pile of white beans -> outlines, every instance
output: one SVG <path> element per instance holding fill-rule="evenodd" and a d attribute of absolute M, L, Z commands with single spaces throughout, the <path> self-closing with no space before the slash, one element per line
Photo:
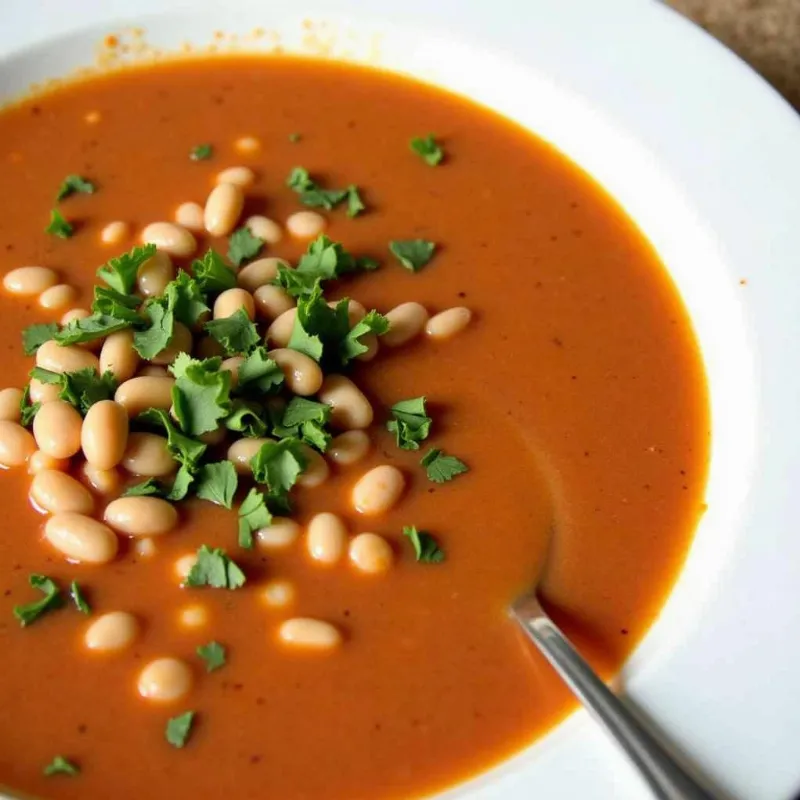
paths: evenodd
<path fill-rule="evenodd" d="M 133 346 L 133 332 L 124 330 L 81 345 L 61 346 L 49 340 L 36 351 L 35 365 L 59 374 L 91 367 L 100 374 L 110 370 L 119 383 L 113 398 L 94 403 L 85 416 L 58 396 L 60 387 L 31 379 L 29 386 L 30 401 L 41 404 L 30 431 L 21 425 L 21 388 L 0 389 L 0 466 L 26 468 L 32 478 L 28 495 L 33 506 L 47 517 L 42 531 L 45 544 L 73 564 L 106 564 L 118 556 L 121 541 L 128 540 L 138 557 L 155 557 L 158 539 L 180 525 L 179 511 L 169 501 L 153 496 L 119 496 L 132 479 L 170 478 L 178 468 L 162 435 L 130 430 L 130 420 L 148 408 L 171 411 L 174 380 L 166 368 L 182 351 L 201 359 L 223 354 L 215 339 L 176 323 L 172 342 L 150 362 L 142 361 Z M 328 480 L 331 470 L 356 466 L 370 451 L 369 429 L 375 416 L 371 403 L 350 378 L 340 374 L 324 375 L 316 361 L 288 346 L 297 311 L 295 299 L 272 282 L 284 260 L 271 256 L 257 259 L 237 271 L 237 287 L 221 292 L 213 304 L 213 319 L 227 318 L 241 309 L 264 328 L 269 356 L 282 368 L 286 388 L 297 396 L 312 396 L 331 407 L 330 426 L 337 432 L 324 456 L 306 446 L 307 466 L 297 483 L 310 489 Z M 220 171 L 204 205 L 186 201 L 177 207 L 174 222 L 152 222 L 141 231 L 141 242 L 156 244 L 157 252 L 137 271 L 136 292 L 143 298 L 160 295 L 177 273 L 172 259 L 190 259 L 199 249 L 195 234 L 228 237 L 240 223 L 247 188 L 257 180 L 254 171 L 245 165 Z M 311 518 L 304 532 L 296 521 L 281 516 L 255 534 L 256 547 L 273 553 L 301 543 L 309 560 L 323 569 L 345 562 L 355 571 L 373 577 L 391 569 L 395 555 L 387 539 L 371 531 L 350 532 L 341 517 L 325 511 Z M 423 334 L 432 340 L 447 340 L 469 325 L 472 313 L 465 307 L 449 308 L 432 316 L 418 302 L 404 302 L 386 313 L 391 328 L 384 336 L 364 339 L 369 349 L 360 359 L 373 359 L 381 347 L 397 348 Z M 19 298 L 37 296 L 43 310 L 62 310 L 74 304 L 79 293 L 48 267 L 27 266 L 12 270 L 2 278 L 6 292 Z M 377 517 L 394 507 L 406 488 L 402 471 L 385 463 L 358 475 L 351 490 L 351 505 L 360 517 Z M 138 676 L 138 691 L 145 699 L 166 702 L 184 697 L 193 684 L 193 671 L 188 662 L 165 656 L 147 664 Z M 126 650 L 142 635 L 141 621 L 127 611 L 113 610 L 94 616 L 84 633 L 84 645 L 91 651 L 110 653 Z M 276 628 L 276 640 L 287 647 L 331 651 L 343 644 L 342 632 L 326 621 L 304 617 L 285 618 Z M 283 226 L 264 216 L 250 216 L 241 223 L 269 247 L 279 245 L 285 233 L 296 239 L 311 240 L 326 229 L 326 218 L 306 209 L 288 216 Z M 250 462 L 268 438 L 241 438 L 227 442 L 227 457 L 240 475 L 252 474 Z M 260 586 L 257 594 L 269 608 L 284 609 L 296 604 L 297 588 L 289 581 L 274 579 Z M 192 603 L 179 610 L 179 624 L 192 629 L 208 625 L 209 611 L 203 603 Z M 131 225 L 113 220 L 101 232 L 102 243 L 118 245 L 131 237 Z M 197 556 L 189 552 L 176 561 L 175 574 L 182 585 Z M 222 361 L 235 388 L 243 358 L 236 356 Z M 222 427 L 200 438 L 208 444 L 223 445 L 231 433 Z M 352 299 L 348 309 L 351 328 L 365 316 L 366 308 Z M 91 315 L 87 308 L 71 308 L 59 319 L 62 324 Z M 240 152 L 255 152 L 260 144 L 251 137 L 242 137 Z"/>

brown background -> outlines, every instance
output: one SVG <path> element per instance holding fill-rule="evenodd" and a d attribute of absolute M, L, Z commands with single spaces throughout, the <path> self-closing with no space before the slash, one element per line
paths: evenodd
<path fill-rule="evenodd" d="M 796 107 L 800 111 L 800 0 L 665 0 L 669 5 L 692 19 L 719 39 L 749 63 L 778 89 Z"/>

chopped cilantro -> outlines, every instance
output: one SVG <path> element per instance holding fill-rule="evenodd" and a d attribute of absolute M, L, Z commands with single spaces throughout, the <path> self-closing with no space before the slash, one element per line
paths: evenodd
<path fill-rule="evenodd" d="M 166 296 L 174 295 L 174 314 L 175 320 L 180 322 L 190 328 L 194 328 L 211 310 L 205 302 L 204 296 L 199 281 L 180 269 L 176 278 L 167 285 L 165 292 Z"/>
<path fill-rule="evenodd" d="M 393 419 L 387 422 L 387 430 L 395 434 L 398 447 L 408 450 L 418 450 L 420 442 L 428 437 L 432 420 L 426 413 L 426 398 L 424 396 L 397 402 L 390 409 Z"/>
<path fill-rule="evenodd" d="M 259 253 L 263 246 L 264 242 L 261 238 L 254 236 L 247 227 L 242 227 L 233 232 L 230 238 L 229 243 L 228 258 L 234 265 L 239 266 L 245 261 L 252 259 Z"/>
<path fill-rule="evenodd" d="M 41 323 L 31 325 L 22 330 L 22 335 L 23 351 L 26 356 L 30 356 L 34 355 L 40 346 L 46 342 L 54 338 L 60 327 L 55 323 Z"/>
<path fill-rule="evenodd" d="M 84 595 L 77 581 L 73 580 L 70 585 L 69 594 L 76 608 L 85 615 L 91 614 L 91 608 Z"/>
<path fill-rule="evenodd" d="M 307 463 L 302 444 L 299 440 L 289 437 L 276 441 L 265 442 L 257 453 L 250 461 L 255 482 L 268 485 L 271 497 L 282 498 L 294 485 L 298 477 L 305 470 Z"/>
<path fill-rule="evenodd" d="M 254 402 L 240 399 L 234 399 L 231 405 L 231 412 L 224 422 L 225 427 L 229 430 L 240 433 L 245 437 L 262 437 L 267 431 L 267 425 L 264 418 L 264 407 Z"/>
<path fill-rule="evenodd" d="M 63 603 L 63 598 L 59 589 L 55 582 L 47 576 L 40 574 L 31 574 L 28 579 L 31 587 L 42 592 L 45 596 L 40 599 L 24 605 L 16 605 L 13 609 L 14 616 L 19 620 L 22 628 L 32 624 L 47 612 L 62 607 Z"/>
<path fill-rule="evenodd" d="M 94 403 L 112 398 L 117 388 L 117 380 L 112 372 L 107 371 L 101 376 L 91 367 L 68 373 L 56 373 L 40 367 L 34 367 L 29 375 L 43 383 L 60 385 L 59 399 L 71 404 L 84 415 Z"/>
<path fill-rule="evenodd" d="M 251 488 L 248 494 L 241 503 L 238 514 L 238 540 L 239 546 L 248 549 L 253 547 L 253 533 L 258 530 L 271 524 L 272 516 L 267 507 L 263 493 L 255 488 Z"/>
<path fill-rule="evenodd" d="M 203 293 L 218 293 L 237 286 L 236 273 L 231 268 L 227 266 L 221 256 L 213 250 L 209 249 L 203 257 L 192 262 L 192 273 Z"/>
<path fill-rule="evenodd" d="M 122 497 L 151 496 L 155 496 L 164 497 L 164 492 L 163 488 L 157 480 L 151 477 L 140 483 L 127 487 L 122 493 Z"/>
<path fill-rule="evenodd" d="M 314 208 L 322 208 L 330 211 L 347 198 L 349 190 L 325 189 L 312 179 L 306 169 L 302 167 L 294 167 L 290 173 L 286 182 L 289 187 L 298 194 L 302 204 Z"/>
<path fill-rule="evenodd" d="M 245 575 L 235 562 L 220 548 L 212 549 L 203 544 L 197 552 L 197 560 L 191 569 L 186 580 L 186 585 L 190 587 L 208 586 L 214 588 L 222 588 L 232 590 L 242 587 L 246 580 Z"/>
<path fill-rule="evenodd" d="M 429 480 L 440 484 L 451 480 L 458 475 L 468 472 L 469 468 L 466 464 L 456 457 L 445 454 L 443 450 L 437 449 L 430 449 L 423 457 L 420 462 L 426 469 Z"/>
<path fill-rule="evenodd" d="M 275 361 L 268 357 L 266 350 L 262 345 L 252 350 L 239 367 L 237 391 L 243 394 L 253 393 L 259 397 L 275 390 L 283 384 L 284 380 L 283 372 Z"/>
<path fill-rule="evenodd" d="M 207 644 L 198 646 L 196 649 L 197 654 L 206 664 L 206 669 L 208 673 L 214 671 L 225 665 L 226 661 L 226 649 L 223 645 L 216 641 L 212 641 Z"/>
<path fill-rule="evenodd" d="M 150 408 L 141 414 L 137 419 L 163 428 L 167 435 L 167 447 L 173 457 L 193 475 L 197 472 L 202 458 L 207 448 L 206 444 L 187 436 L 180 432 L 173 422 L 169 414 L 163 409 Z"/>
<path fill-rule="evenodd" d="M 148 260 L 156 254 L 156 246 L 151 243 L 135 247 L 128 252 L 111 259 L 97 270 L 97 276 L 115 291 L 125 295 L 130 295 L 135 286 L 139 268 Z"/>
<path fill-rule="evenodd" d="M 425 137 L 413 137 L 410 141 L 410 149 L 419 156 L 430 166 L 437 166 L 442 160 L 444 156 L 444 152 L 440 146 L 436 142 L 433 134 L 429 134 Z"/>
<path fill-rule="evenodd" d="M 181 464 L 171 486 L 165 496 L 165 499 L 175 502 L 182 500 L 186 497 L 195 479 L 197 468 L 186 464 Z"/>
<path fill-rule="evenodd" d="M 231 461 L 224 460 L 219 462 L 208 463 L 202 466 L 198 473 L 195 486 L 195 492 L 198 497 L 222 506 L 231 510 L 233 500 L 238 484 L 238 476 Z"/>
<path fill-rule="evenodd" d="M 340 343 L 339 352 L 342 363 L 347 364 L 351 360 L 368 351 L 368 347 L 360 339 L 369 334 L 384 335 L 389 329 L 390 324 L 387 318 L 375 310 L 370 310 L 348 333 Z"/>
<path fill-rule="evenodd" d="M 278 436 L 299 438 L 322 452 L 326 451 L 332 437 L 325 427 L 331 417 L 331 407 L 325 404 L 310 400 L 303 397 L 294 397 L 282 412 L 279 421 L 274 422 L 273 433 Z"/>
<path fill-rule="evenodd" d="M 113 318 L 126 320 L 133 325 L 140 325 L 144 322 L 137 310 L 141 301 L 138 297 L 121 293 L 113 289 L 100 286 L 94 286 L 94 297 L 91 309 L 93 313 L 106 315 Z"/>
<path fill-rule="evenodd" d="M 186 353 L 179 353 L 169 369 L 176 378 L 172 391 L 172 397 L 175 416 L 183 432 L 190 436 L 197 436 L 218 429 L 220 420 L 226 417 L 230 409 L 230 393 L 231 373 L 226 370 L 220 370 L 221 358 L 215 358 L 200 360 L 194 359 Z"/>
<path fill-rule="evenodd" d="M 424 563 L 442 563 L 445 559 L 445 553 L 439 546 L 435 538 L 426 532 L 418 532 L 415 526 L 403 526 L 403 535 L 409 538 L 415 553 L 416 561 Z"/>
<path fill-rule="evenodd" d="M 418 239 L 411 240 L 395 240 L 390 242 L 389 249 L 406 269 L 416 272 L 423 268 L 432 258 L 436 247 L 435 243 L 429 241 Z"/>
<path fill-rule="evenodd" d="M 30 385 L 26 383 L 20 402 L 20 424 L 24 427 L 29 427 L 32 423 L 35 416 L 41 406 L 41 402 L 33 403 L 30 402 Z"/>
<path fill-rule="evenodd" d="M 213 145 L 206 143 L 194 146 L 190 151 L 189 158 L 193 161 L 201 161 L 210 159 L 213 154 Z"/>
<path fill-rule="evenodd" d="M 187 711 L 168 720 L 165 730 L 165 737 L 169 744 L 176 748 L 183 748 L 189 739 L 193 725 L 195 716 L 195 711 Z"/>
<path fill-rule="evenodd" d="M 43 774 L 48 777 L 61 774 L 73 777 L 79 774 L 80 770 L 78 766 L 71 762 L 63 756 L 57 754 L 50 763 L 44 767 Z"/>
<path fill-rule="evenodd" d="M 310 294 L 298 299 L 297 312 L 288 347 L 302 352 L 317 361 L 321 361 L 324 355 L 328 364 L 336 362 L 340 344 L 349 333 L 348 300 L 342 299 L 332 309 L 324 299 L 321 288 L 318 283 Z"/>
<path fill-rule="evenodd" d="M 109 335 L 115 332 L 131 327 L 130 321 L 103 314 L 92 314 L 91 316 L 72 320 L 52 337 L 59 345 L 71 345 L 95 340 Z"/>
<path fill-rule="evenodd" d="M 73 227 L 63 216 L 57 209 L 52 209 L 50 213 L 50 221 L 44 232 L 48 234 L 53 235 L 63 239 L 67 239 L 71 237 L 74 231 Z"/>
<path fill-rule="evenodd" d="M 134 335 L 133 345 L 138 354 L 145 360 L 150 361 L 157 355 L 167 348 L 174 335 L 174 312 L 175 294 L 151 299 L 143 306 L 145 321 L 150 323 L 146 329 L 137 331 Z"/>
<path fill-rule="evenodd" d="M 240 308 L 231 316 L 210 321 L 205 324 L 205 330 L 221 345 L 228 356 L 239 354 L 248 354 L 261 340 L 257 328 L 246 312 L 244 308 Z"/>
<path fill-rule="evenodd" d="M 57 193 L 56 200 L 60 201 L 76 193 L 93 194 L 97 187 L 91 182 L 78 175 L 70 174 L 63 180 Z"/>
<path fill-rule="evenodd" d="M 351 184 L 347 189 L 347 213 L 346 211 L 348 217 L 352 218 L 362 213 L 367 209 L 359 193 L 359 190 L 357 186 Z"/>

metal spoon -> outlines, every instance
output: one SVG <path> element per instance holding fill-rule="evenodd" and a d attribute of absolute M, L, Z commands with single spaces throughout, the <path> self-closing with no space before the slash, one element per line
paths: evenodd
<path fill-rule="evenodd" d="M 543 609 L 536 595 L 531 593 L 517 600 L 510 609 L 512 615 L 581 703 L 624 750 L 659 800 L 713 800 L 713 795 L 701 786 L 678 764 L 608 688 Z"/>

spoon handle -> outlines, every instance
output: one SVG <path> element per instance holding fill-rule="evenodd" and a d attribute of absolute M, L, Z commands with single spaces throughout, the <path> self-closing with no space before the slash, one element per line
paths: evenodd
<path fill-rule="evenodd" d="M 578 699 L 625 751 L 659 800 L 713 800 L 713 796 L 688 775 L 607 687 L 542 608 L 536 596 L 527 596 L 516 602 L 511 611 L 525 631 Z"/>

